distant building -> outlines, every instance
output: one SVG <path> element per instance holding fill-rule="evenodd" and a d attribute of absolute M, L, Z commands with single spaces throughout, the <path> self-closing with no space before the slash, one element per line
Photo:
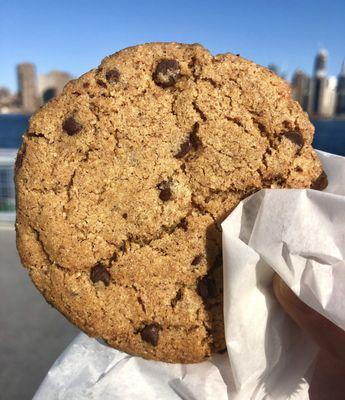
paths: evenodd
<path fill-rule="evenodd" d="M 42 102 L 44 103 L 48 101 L 60 93 L 67 82 L 73 78 L 70 74 L 66 72 L 56 71 L 52 71 L 48 73 L 39 76 L 38 83 L 39 94 Z"/>
<path fill-rule="evenodd" d="M 328 118 L 333 116 L 335 112 L 335 110 L 337 94 L 336 90 L 337 86 L 337 81 L 336 77 L 332 76 L 334 77 L 329 77 L 325 79 L 325 81 L 323 91 L 322 102 L 321 107 L 320 114 L 322 117 L 326 117 Z"/>
<path fill-rule="evenodd" d="M 327 84 L 327 78 L 325 77 L 314 77 L 311 82 L 310 91 L 310 96 L 309 101 L 308 112 L 312 115 L 320 115 L 324 112 L 323 111 L 322 109 L 324 104 L 324 99 L 323 101 L 324 96 L 325 88 Z"/>
<path fill-rule="evenodd" d="M 308 107 L 309 100 L 310 86 L 310 80 L 308 76 L 301 70 L 296 70 L 292 78 L 291 87 L 292 85 L 292 94 L 294 99 L 299 102 L 303 110 L 307 111 Z"/>
<path fill-rule="evenodd" d="M 38 106 L 38 102 L 37 81 L 36 68 L 34 64 L 30 63 L 22 63 L 17 66 L 18 86 L 18 93 L 20 105 L 23 111 L 28 113 L 32 113 L 36 110 Z"/>
<path fill-rule="evenodd" d="M 4 87 L 0 87 L 0 114 L 9 113 L 15 113 L 20 111 L 18 105 L 18 99 L 16 95 L 11 93 L 8 89 Z"/>
<path fill-rule="evenodd" d="M 313 116 L 329 117 L 333 116 L 335 111 L 336 97 L 336 91 L 337 81 L 335 77 L 319 77 L 313 79 L 311 87 L 311 102 L 309 102 L 310 107 L 308 112 Z"/>
<path fill-rule="evenodd" d="M 0 101 L 2 101 L 7 98 L 11 95 L 11 93 L 8 88 L 4 87 L 0 87 Z"/>
<path fill-rule="evenodd" d="M 341 71 L 338 78 L 337 93 L 337 100 L 336 113 L 339 114 L 345 114 L 345 61 L 343 61 Z"/>
<path fill-rule="evenodd" d="M 331 117 L 334 113 L 336 97 L 336 79 L 333 77 L 327 77 L 327 71 L 328 53 L 326 49 L 321 49 L 318 53 L 315 59 L 313 75 L 310 86 L 310 92 L 308 108 L 308 112 L 313 116 Z"/>
<path fill-rule="evenodd" d="M 314 77 L 326 77 L 327 73 L 328 52 L 326 49 L 325 49 L 320 49 L 317 55 L 316 56 L 314 64 Z"/>

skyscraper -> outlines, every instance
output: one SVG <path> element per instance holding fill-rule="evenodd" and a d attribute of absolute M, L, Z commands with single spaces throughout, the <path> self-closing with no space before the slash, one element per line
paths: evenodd
<path fill-rule="evenodd" d="M 17 66 L 18 86 L 19 98 L 20 104 L 24 112 L 32 113 L 37 109 L 38 105 L 37 81 L 36 70 L 35 65 L 30 63 L 22 63 Z"/>
<path fill-rule="evenodd" d="M 292 78 L 292 92 L 293 98 L 299 102 L 302 108 L 306 111 L 308 107 L 309 96 L 310 86 L 310 80 L 308 76 L 301 70 L 296 70 Z"/>
<path fill-rule="evenodd" d="M 336 113 L 339 114 L 345 114 L 345 61 L 344 59 L 342 66 L 341 71 L 338 78 L 337 93 L 337 100 Z"/>
<path fill-rule="evenodd" d="M 328 51 L 325 49 L 320 49 L 315 59 L 314 66 L 314 77 L 325 77 L 327 73 L 327 71 Z"/>
<path fill-rule="evenodd" d="M 326 49 L 321 49 L 318 53 L 315 59 L 314 68 L 314 72 L 311 84 L 310 93 L 310 98 L 309 103 L 308 110 L 311 115 L 330 116 L 330 111 L 334 105 L 329 103 L 334 101 L 334 82 L 332 78 L 331 82 L 327 77 L 327 69 L 328 53 Z"/>
<path fill-rule="evenodd" d="M 324 78 L 324 83 L 321 107 L 320 114 L 322 117 L 326 117 L 328 118 L 333 116 L 335 111 L 336 97 L 336 93 L 337 81 L 336 77 L 332 76 Z"/>

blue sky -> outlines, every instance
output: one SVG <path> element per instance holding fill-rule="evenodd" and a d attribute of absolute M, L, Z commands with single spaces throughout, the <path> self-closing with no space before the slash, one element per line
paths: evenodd
<path fill-rule="evenodd" d="M 274 62 L 289 73 L 299 67 L 311 73 L 315 52 L 322 46 L 326 47 L 330 53 L 329 69 L 330 75 L 338 74 L 342 61 L 345 57 L 345 0 L 325 1 L 312 0 L 260 1 L 181 0 L 159 1 L 143 0 L 139 1 L 93 0 L 59 0 L 55 1 L 39 0 L 2 0 L 0 6 L 0 86 L 4 85 L 16 90 L 15 65 L 23 61 L 33 61 L 41 74 L 56 69 L 68 71 L 77 76 L 95 66 L 105 56 L 127 46 L 150 41 L 166 41 L 199 42 L 210 49 L 212 53 L 229 52 L 238 53 L 263 65 Z"/>

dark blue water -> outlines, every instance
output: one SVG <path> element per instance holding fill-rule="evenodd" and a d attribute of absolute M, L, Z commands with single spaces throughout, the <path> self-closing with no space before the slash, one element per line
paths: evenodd
<path fill-rule="evenodd" d="M 313 121 L 316 131 L 313 144 L 315 148 L 328 152 L 340 155 L 345 156 L 345 120 L 316 120 L 318 121 Z M 0 115 L 0 148 L 19 148 L 21 141 L 21 136 L 25 131 L 27 129 L 29 116 L 21 115 Z"/>
<path fill-rule="evenodd" d="M 0 148 L 19 148 L 22 140 L 22 136 L 28 127 L 29 116 L 25 115 L 0 115 Z"/>
<path fill-rule="evenodd" d="M 340 155 L 345 156 L 345 120 L 318 120 L 313 122 L 315 129 L 315 134 L 313 144 L 314 148 L 325 151 L 331 153 Z"/>

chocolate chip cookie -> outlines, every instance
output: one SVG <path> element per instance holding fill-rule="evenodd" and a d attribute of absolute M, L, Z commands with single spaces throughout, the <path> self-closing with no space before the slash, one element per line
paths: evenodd
<path fill-rule="evenodd" d="M 31 119 L 16 161 L 17 215 L 17 245 L 22 261 L 34 283 L 49 302 L 86 333 L 104 339 L 110 346 L 149 359 L 186 363 L 198 362 L 225 348 L 222 305 L 222 282 L 221 223 L 241 199 L 262 188 L 322 188 L 328 184 L 319 161 L 311 146 L 314 130 L 306 115 L 291 97 L 288 84 L 268 70 L 231 53 L 213 56 L 201 46 L 172 43 L 152 43 L 126 49 L 104 59 L 99 67 L 68 83 L 62 93 L 40 109 Z"/>

